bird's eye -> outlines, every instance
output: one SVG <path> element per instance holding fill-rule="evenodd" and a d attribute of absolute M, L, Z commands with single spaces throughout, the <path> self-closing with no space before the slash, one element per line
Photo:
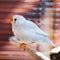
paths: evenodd
<path fill-rule="evenodd" d="M 18 20 L 16 19 L 15 17 L 14 21 Z"/>

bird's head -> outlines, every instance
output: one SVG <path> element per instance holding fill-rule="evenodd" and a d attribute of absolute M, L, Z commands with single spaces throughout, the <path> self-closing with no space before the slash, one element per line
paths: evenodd
<path fill-rule="evenodd" d="M 17 25 L 21 23 L 25 20 L 27 20 L 21 15 L 15 15 L 12 17 L 8 18 L 9 22 L 13 23 L 13 24 Z"/>

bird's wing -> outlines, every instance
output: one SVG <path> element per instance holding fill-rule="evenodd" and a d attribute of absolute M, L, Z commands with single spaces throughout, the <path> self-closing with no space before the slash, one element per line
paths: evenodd
<path fill-rule="evenodd" d="M 41 30 L 37 25 L 30 21 L 27 20 L 20 25 L 22 25 L 22 29 L 23 27 L 25 31 L 26 28 L 26 30 L 30 29 L 28 30 L 34 31 L 34 33 L 41 35 L 49 36 L 48 35 L 48 34 Z"/>
<path fill-rule="evenodd" d="M 25 34 L 27 36 L 33 40 L 35 41 L 39 41 L 42 42 L 40 41 L 47 42 L 49 45 L 49 42 L 51 46 L 53 44 L 54 45 L 52 41 L 48 39 L 47 34 L 38 27 L 37 25 L 30 21 L 27 20 L 23 22 L 20 26 L 20 27 Z"/>

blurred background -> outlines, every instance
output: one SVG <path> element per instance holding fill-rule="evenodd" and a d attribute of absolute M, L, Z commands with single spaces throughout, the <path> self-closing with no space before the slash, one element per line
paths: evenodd
<path fill-rule="evenodd" d="M 9 39 L 10 36 L 14 36 L 13 35 L 11 27 L 11 23 L 10 23 L 6 20 L 8 20 L 8 17 L 10 17 L 16 14 L 23 15 L 26 19 L 30 20 L 36 24 L 44 31 L 48 34 L 49 34 L 49 38 L 57 45 L 60 45 L 60 0 L 0 0 L 0 59 L 4 59 L 8 60 L 6 59 L 11 60 L 9 59 L 14 60 L 16 60 L 14 59 L 19 60 L 20 55 L 21 56 L 20 60 L 30 60 L 28 59 L 33 60 L 34 60 L 34 57 L 30 56 L 28 57 L 30 58 L 28 58 L 24 56 L 22 56 L 23 52 L 22 50 L 10 44 L 8 39 Z"/>

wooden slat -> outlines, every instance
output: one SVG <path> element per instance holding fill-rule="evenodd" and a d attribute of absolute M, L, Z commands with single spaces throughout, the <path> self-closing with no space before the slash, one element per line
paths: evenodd
<path fill-rule="evenodd" d="M 55 16 L 56 20 L 57 18 L 60 19 L 60 16 Z"/>
<path fill-rule="evenodd" d="M 10 43 L 7 41 L 0 41 L 0 44 L 5 44 L 3 43 L 8 44 Z"/>
<path fill-rule="evenodd" d="M 0 2 L 14 2 L 12 3 L 17 2 L 21 2 L 21 3 L 26 1 L 22 0 L 0 0 Z M 27 0 L 27 2 L 32 2 L 30 3 L 35 2 L 39 2 L 39 0 Z"/>
<path fill-rule="evenodd" d="M 3 35 L 1 36 L 0 34 L 0 38 L 4 38 L 2 37 L 7 38 L 9 38 L 7 37 L 11 35 Z"/>
<path fill-rule="evenodd" d="M 5 33 L 3 34 L 7 33 L 5 34 L 10 33 L 12 32 L 8 30 L 7 31 L 5 30 L 0 30 L 0 33 Z"/>
<path fill-rule="evenodd" d="M 1 30 L 10 30 L 10 32 L 12 28 L 10 27 L 11 28 L 5 27 L 6 28 L 3 27 L 1 28 L 0 29 Z"/>
<path fill-rule="evenodd" d="M 0 44 L 1 45 L 0 48 L 1 46 L 0 51 L 23 51 L 23 50 L 16 47 L 17 46 L 13 46 L 10 44 L 11 45 L 5 44 L 2 45 Z M 4 46 L 4 45 L 8 45 L 9 46 Z"/>
<path fill-rule="evenodd" d="M 0 23 L 0 27 L 2 28 L 2 27 L 6 28 L 10 28 L 11 26 L 11 24 L 7 23 L 9 24 L 5 23 Z"/>
<path fill-rule="evenodd" d="M 21 2 L 14 2 L 15 4 L 13 4 L 13 2 L 9 2 L 9 3 L 6 2 L 7 4 L 5 4 L 5 2 L 4 3 L 0 3 L 0 6 L 1 8 L 11 8 L 12 9 L 12 8 L 20 8 L 24 6 L 21 6 L 22 5 L 24 4 L 24 5 L 27 5 L 28 4 L 28 5 L 34 5 L 37 6 L 37 3 L 29 3 L 29 2 L 26 2 L 26 3 L 21 3 Z M 19 5 L 18 6 L 13 6 L 16 5 L 16 3 L 21 5 L 20 6 Z M 5 4 L 5 5 L 4 4 Z M 8 4 L 8 5 L 7 4 Z M 28 8 L 29 8 L 29 7 Z"/>
<path fill-rule="evenodd" d="M 0 2 L 17 2 L 18 1 L 19 3 L 19 0 L 0 0 Z M 21 1 L 20 0 L 20 2 L 21 2 Z"/>
<path fill-rule="evenodd" d="M 54 29 L 60 29 L 60 26 L 55 26 Z"/>
<path fill-rule="evenodd" d="M 0 36 L 4 36 L 4 35 L 8 36 L 12 36 L 13 35 L 12 31 L 11 33 L 6 33 L 8 34 L 4 33 L 6 34 L 2 33 L 0 33 Z"/>
<path fill-rule="evenodd" d="M 60 11 L 55 11 L 56 13 L 60 13 Z"/>
<path fill-rule="evenodd" d="M 60 24 L 60 21 L 54 21 L 55 24 Z"/>
<path fill-rule="evenodd" d="M 0 36 L 13 36 L 13 33 L 10 34 L 10 33 L 5 34 L 7 33 L 3 34 L 5 33 L 0 33 Z"/>
<path fill-rule="evenodd" d="M 12 28 L 2 28 L 4 27 L 0 28 L 0 30 L 7 30 L 11 31 Z"/>
<path fill-rule="evenodd" d="M 13 48 L 17 48 L 15 45 L 7 44 L 4 43 L 3 46 L 0 47 L 3 48 L 8 48 L 6 49 Z M 0 44 L 0 46 L 1 45 L 3 44 Z M 8 39 L 8 41 L 9 41 L 9 40 Z"/>
<path fill-rule="evenodd" d="M 60 8 L 60 6 L 56 6 L 55 4 L 54 8 L 57 9 L 55 8 Z M 57 3 L 57 2 L 56 1 L 56 3 Z"/>
<path fill-rule="evenodd" d="M 30 9 L 28 6 L 32 7 L 32 6 L 35 6 L 36 7 L 35 5 L 32 4 L 28 4 L 28 6 L 27 6 L 27 4 L 25 4 L 23 5 L 23 4 L 19 4 L 18 6 L 15 6 L 14 5 L 11 7 L 10 5 L 7 6 L 7 4 L 3 7 L 3 5 L 1 6 L 2 8 L 0 9 L 1 12 L 2 10 L 4 11 L 3 9 L 8 10 L 13 8 L 24 8 L 25 9 L 25 8 L 28 9 L 28 8 Z M 6 7 L 5 6 L 6 6 Z M 10 7 L 9 6 L 10 6 Z M 9 8 L 9 9 L 8 9 Z"/>
<path fill-rule="evenodd" d="M 16 13 L 19 13 L 20 12 L 21 13 L 21 12 L 25 12 L 28 11 L 28 9 L 27 10 L 23 8 L 23 10 L 22 9 L 17 9 L 17 8 L 15 9 L 15 10 L 11 10 L 11 9 L 0 9 L 0 12 L 16 12 Z M 20 12 L 20 11 L 22 11 Z M 16 9 L 17 9 L 17 10 Z"/>
<path fill-rule="evenodd" d="M 16 54 L 19 55 L 24 54 L 24 52 L 23 51 L 19 52 L 21 51 L 0 51 L 0 56 L 1 54 L 5 54 L 16 55 Z"/>
<path fill-rule="evenodd" d="M 60 2 L 60 0 L 53 0 L 56 2 Z"/>
<path fill-rule="evenodd" d="M 21 59 L 27 60 L 25 59 L 30 60 L 28 59 L 32 60 L 36 60 L 31 56 L 27 56 L 30 58 L 28 58 L 25 56 L 8 56 L 4 55 L 6 56 L 0 56 L 0 59 L 19 59 L 23 60 Z"/>

